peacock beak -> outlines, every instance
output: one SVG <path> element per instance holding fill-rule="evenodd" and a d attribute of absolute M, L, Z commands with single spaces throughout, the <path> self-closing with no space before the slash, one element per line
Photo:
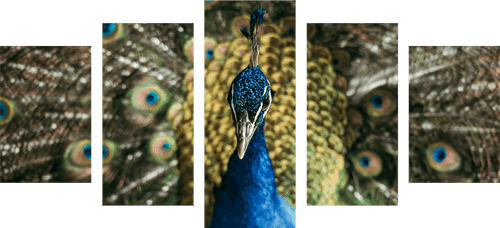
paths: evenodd
<path fill-rule="evenodd" d="M 238 155 L 241 160 L 244 156 L 248 146 L 257 128 L 257 126 L 249 120 L 247 110 L 243 110 L 243 114 L 241 115 L 240 119 L 237 120 L 236 127 L 236 132 L 238 144 L 237 147 Z"/>

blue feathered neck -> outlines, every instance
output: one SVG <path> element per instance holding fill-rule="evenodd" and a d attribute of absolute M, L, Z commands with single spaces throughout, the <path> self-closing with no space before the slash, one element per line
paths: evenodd
<path fill-rule="evenodd" d="M 284 203 L 289 206 L 284 198 L 280 197 L 277 192 L 274 172 L 265 141 L 264 128 L 264 121 L 256 131 L 249 145 L 244 158 L 239 160 L 236 150 L 232 155 L 229 162 L 227 171 L 222 180 L 222 186 L 215 190 L 216 199 L 214 209 L 214 213 L 210 228 L 223 227 L 295 227 Z"/>

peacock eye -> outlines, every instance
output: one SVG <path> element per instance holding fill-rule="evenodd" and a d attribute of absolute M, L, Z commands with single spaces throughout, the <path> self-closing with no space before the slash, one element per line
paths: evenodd
<path fill-rule="evenodd" d="M 83 148 L 83 153 L 85 157 L 89 160 L 91 160 L 91 146 L 90 144 L 86 144 Z"/>
<path fill-rule="evenodd" d="M 332 64 L 335 70 L 339 70 L 339 71 L 343 69 L 347 66 L 350 61 L 350 56 L 348 52 L 341 50 L 336 50 L 331 52 L 332 58 Z"/>
<path fill-rule="evenodd" d="M 425 152 L 428 164 L 434 169 L 438 171 L 448 172 L 456 170 L 461 166 L 461 158 L 454 148 L 448 144 L 443 142 L 437 142 L 430 145 Z"/>
<path fill-rule="evenodd" d="M 375 153 L 371 151 L 363 151 L 361 152 L 360 152 L 355 156 L 351 158 L 352 161 L 357 172 L 362 175 L 362 176 L 367 178 L 374 177 L 378 176 L 382 171 L 383 163 L 382 164 L 382 159 Z"/>
<path fill-rule="evenodd" d="M 231 30 L 234 35 L 238 37 L 242 37 L 243 35 L 242 30 L 245 31 L 249 31 L 250 17 L 249 15 L 241 15 L 243 16 L 238 16 L 233 19 L 231 23 Z"/>
<path fill-rule="evenodd" d="M 210 48 L 211 49 L 208 49 L 205 53 L 206 58 L 211 59 L 215 58 L 214 57 L 214 49 Z"/>
<path fill-rule="evenodd" d="M 153 138 L 150 143 L 150 153 L 155 161 L 162 164 L 166 164 L 168 159 L 173 155 L 177 148 L 176 142 L 174 138 L 169 136 L 162 135 L 158 135 Z"/>
<path fill-rule="evenodd" d="M 65 167 L 70 170 L 75 171 L 80 171 L 87 168 L 91 167 L 91 141 L 87 139 L 88 140 L 81 140 L 73 143 L 68 146 L 65 152 L 64 157 Z"/>
<path fill-rule="evenodd" d="M 116 154 L 117 150 L 117 145 L 113 142 L 108 140 L 104 140 L 103 143 L 103 165 L 105 165 L 112 161 Z"/>
<path fill-rule="evenodd" d="M 391 93 L 384 90 L 376 89 L 377 90 L 372 90 L 366 97 L 365 102 L 365 106 L 369 114 L 373 117 L 379 117 L 384 116 L 391 113 L 396 110 L 396 106 L 397 102 L 396 99 Z"/>
<path fill-rule="evenodd" d="M 240 30 L 242 34 L 246 36 L 246 34 L 249 34 L 248 28 L 246 27 L 242 27 Z"/>
<path fill-rule="evenodd" d="M 205 52 L 205 63 L 207 63 L 214 58 L 214 48 L 216 47 L 217 43 L 214 39 L 209 38 L 205 38 L 204 50 Z"/>
<path fill-rule="evenodd" d="M 283 34 L 287 36 L 294 36 L 295 34 L 295 17 L 284 17 L 280 22 L 281 35 L 282 34 Z"/>
<path fill-rule="evenodd" d="M 166 92 L 157 86 L 155 84 L 154 86 L 150 86 L 135 88 L 132 93 L 132 106 L 137 109 L 141 110 L 145 110 L 155 112 L 159 111 L 170 99 L 170 98 Z"/>
<path fill-rule="evenodd" d="M 13 117 L 14 110 L 14 106 L 8 99 L 1 97 L 0 98 L 0 125 L 3 125 L 8 123 Z"/>
<path fill-rule="evenodd" d="M 117 28 L 117 24 L 115 23 L 104 23 L 103 26 L 103 37 L 107 37 L 114 33 L 115 32 Z"/>
<path fill-rule="evenodd" d="M 115 40 L 121 36 L 122 34 L 122 25 L 117 23 L 104 23 L 103 26 L 103 33 L 102 31 L 103 38 L 103 42 L 104 44 L 109 43 Z"/>
<path fill-rule="evenodd" d="M 109 152 L 109 148 L 107 146 L 103 145 L 103 158 L 104 160 L 107 156 L 108 158 Z"/>

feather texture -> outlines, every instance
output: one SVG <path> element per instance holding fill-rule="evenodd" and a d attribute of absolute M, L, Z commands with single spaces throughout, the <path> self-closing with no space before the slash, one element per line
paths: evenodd
<path fill-rule="evenodd" d="M 222 183 L 220 187 L 216 187 L 215 196 L 214 214 L 211 223 L 211 227 L 295 227 L 295 213 L 288 203 L 280 198 L 277 191 L 274 172 L 267 148 L 264 132 L 265 119 L 276 93 L 272 89 L 270 82 L 258 66 L 259 44 L 261 25 L 265 11 L 261 7 L 250 16 L 250 30 L 240 29 L 251 42 L 249 64 L 232 82 L 228 93 L 227 100 L 231 108 L 237 136 L 237 146 L 229 161 L 227 171 L 222 178 Z"/>
<path fill-rule="evenodd" d="M 0 47 L 0 181 L 5 182 L 90 182 L 90 97 L 91 81 L 90 47 Z"/>
<path fill-rule="evenodd" d="M 500 112 L 500 63 L 500 47 L 410 47 L 410 110 L 409 118 L 410 124 L 410 182 L 498 182 L 500 173 L 499 160 L 499 133 L 500 123 L 498 119 Z"/>
<path fill-rule="evenodd" d="M 244 36 L 251 31 L 250 21 L 251 15 L 255 9 L 259 7 L 261 3 L 243 2 L 216 2 L 205 8 L 205 51 L 210 55 L 210 50 L 214 54 L 212 59 L 205 58 L 205 195 L 205 228 L 211 221 L 215 199 L 213 190 L 222 183 L 222 177 L 228 169 L 229 158 L 236 147 L 235 128 L 231 119 L 232 112 L 226 100 L 227 93 L 233 80 L 241 71 L 247 67 L 251 60 L 250 41 Z M 276 176 L 275 177 L 278 193 L 284 196 L 291 205 L 295 206 L 295 35 L 295 4 L 288 2 L 263 2 L 262 7 L 266 10 L 261 27 L 258 65 L 269 81 L 277 95 L 266 117 L 265 136 L 266 143 Z"/>
<path fill-rule="evenodd" d="M 103 24 L 103 106 L 104 155 L 103 166 L 103 205 L 159 205 L 192 204 L 192 150 L 192 136 L 193 132 L 192 117 L 192 87 L 193 71 L 188 70 L 192 65 L 192 42 L 193 24 L 112 24 Z"/>
<path fill-rule="evenodd" d="M 308 176 L 308 205 L 390 205 L 397 204 L 397 58 L 397 24 L 308 24 Z"/>
<path fill-rule="evenodd" d="M 240 71 L 248 67 L 252 56 L 251 51 L 251 41 L 247 40 L 245 33 L 249 38 L 251 32 L 250 19 L 253 11 L 261 6 L 253 2 L 217 2 L 205 8 L 206 18 L 214 18 L 206 21 L 206 36 L 217 42 L 212 44 L 213 58 L 206 63 L 205 80 L 205 124 L 206 128 L 205 149 L 205 165 L 206 169 L 205 184 L 205 190 L 206 226 L 211 222 L 215 199 L 214 189 L 218 189 L 222 186 L 223 176 L 229 168 L 228 162 L 239 159 L 237 157 L 229 159 L 237 146 L 235 134 L 236 130 L 231 119 L 232 111 L 226 99 L 232 83 Z M 261 5 L 266 10 L 260 30 L 260 43 L 258 59 L 258 67 L 268 79 L 272 89 L 276 91 L 276 96 L 266 118 L 267 122 L 265 126 L 264 133 L 269 155 L 273 166 L 278 193 L 284 196 L 286 200 L 279 198 L 283 202 L 287 201 L 294 206 L 295 190 L 295 71 L 295 39 L 293 31 L 295 27 L 294 15 L 294 6 L 286 2 L 266 2 Z M 224 31 L 230 26 L 237 32 Z M 254 224 L 262 224 L 266 217 L 262 216 L 262 220 Z M 290 34 L 282 31 L 290 29 Z M 247 160 L 246 153 L 242 159 Z M 246 101 L 253 102 L 251 98 Z"/>

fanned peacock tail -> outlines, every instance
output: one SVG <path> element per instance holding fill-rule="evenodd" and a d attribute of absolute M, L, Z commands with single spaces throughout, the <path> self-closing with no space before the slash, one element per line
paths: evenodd
<path fill-rule="evenodd" d="M 90 139 L 91 127 L 90 122 L 91 96 L 91 57 L 91 47 L 0 47 L 0 182 L 90 182 L 91 178 L 90 166 L 91 150 Z"/>
<path fill-rule="evenodd" d="M 500 168 L 499 164 L 500 156 L 499 136 L 500 122 L 498 118 L 500 114 L 500 47 L 410 47 L 409 108 L 410 182 L 499 182 Z"/>
<path fill-rule="evenodd" d="M 254 2 L 210 2 L 205 4 L 205 61 L 205 168 L 205 219 L 207 227 L 212 217 L 215 199 L 213 192 L 214 187 L 221 185 L 221 177 L 227 170 L 228 161 L 236 146 L 235 130 L 231 116 L 231 109 L 228 105 L 226 98 L 232 81 L 250 62 L 250 42 L 241 31 L 250 31 L 250 16 L 255 9 L 261 7 L 260 3 Z M 266 142 L 273 164 L 279 193 L 287 198 L 291 205 L 295 205 L 295 34 L 294 4 L 287 2 L 263 2 L 262 6 L 266 11 L 261 29 L 259 56 L 259 67 L 269 80 L 277 95 L 267 115 L 265 129 Z"/>
<path fill-rule="evenodd" d="M 192 68 L 192 46 L 193 24 L 112 24 L 103 24 L 103 157 L 103 205 L 161 205 L 192 204 L 192 137 L 193 133 L 192 114 L 193 99 L 192 94 L 193 71 L 187 69 Z"/>
<path fill-rule="evenodd" d="M 308 101 L 307 105 L 308 111 L 308 152 L 308 205 L 397 205 L 397 24 L 308 24 Z"/>

